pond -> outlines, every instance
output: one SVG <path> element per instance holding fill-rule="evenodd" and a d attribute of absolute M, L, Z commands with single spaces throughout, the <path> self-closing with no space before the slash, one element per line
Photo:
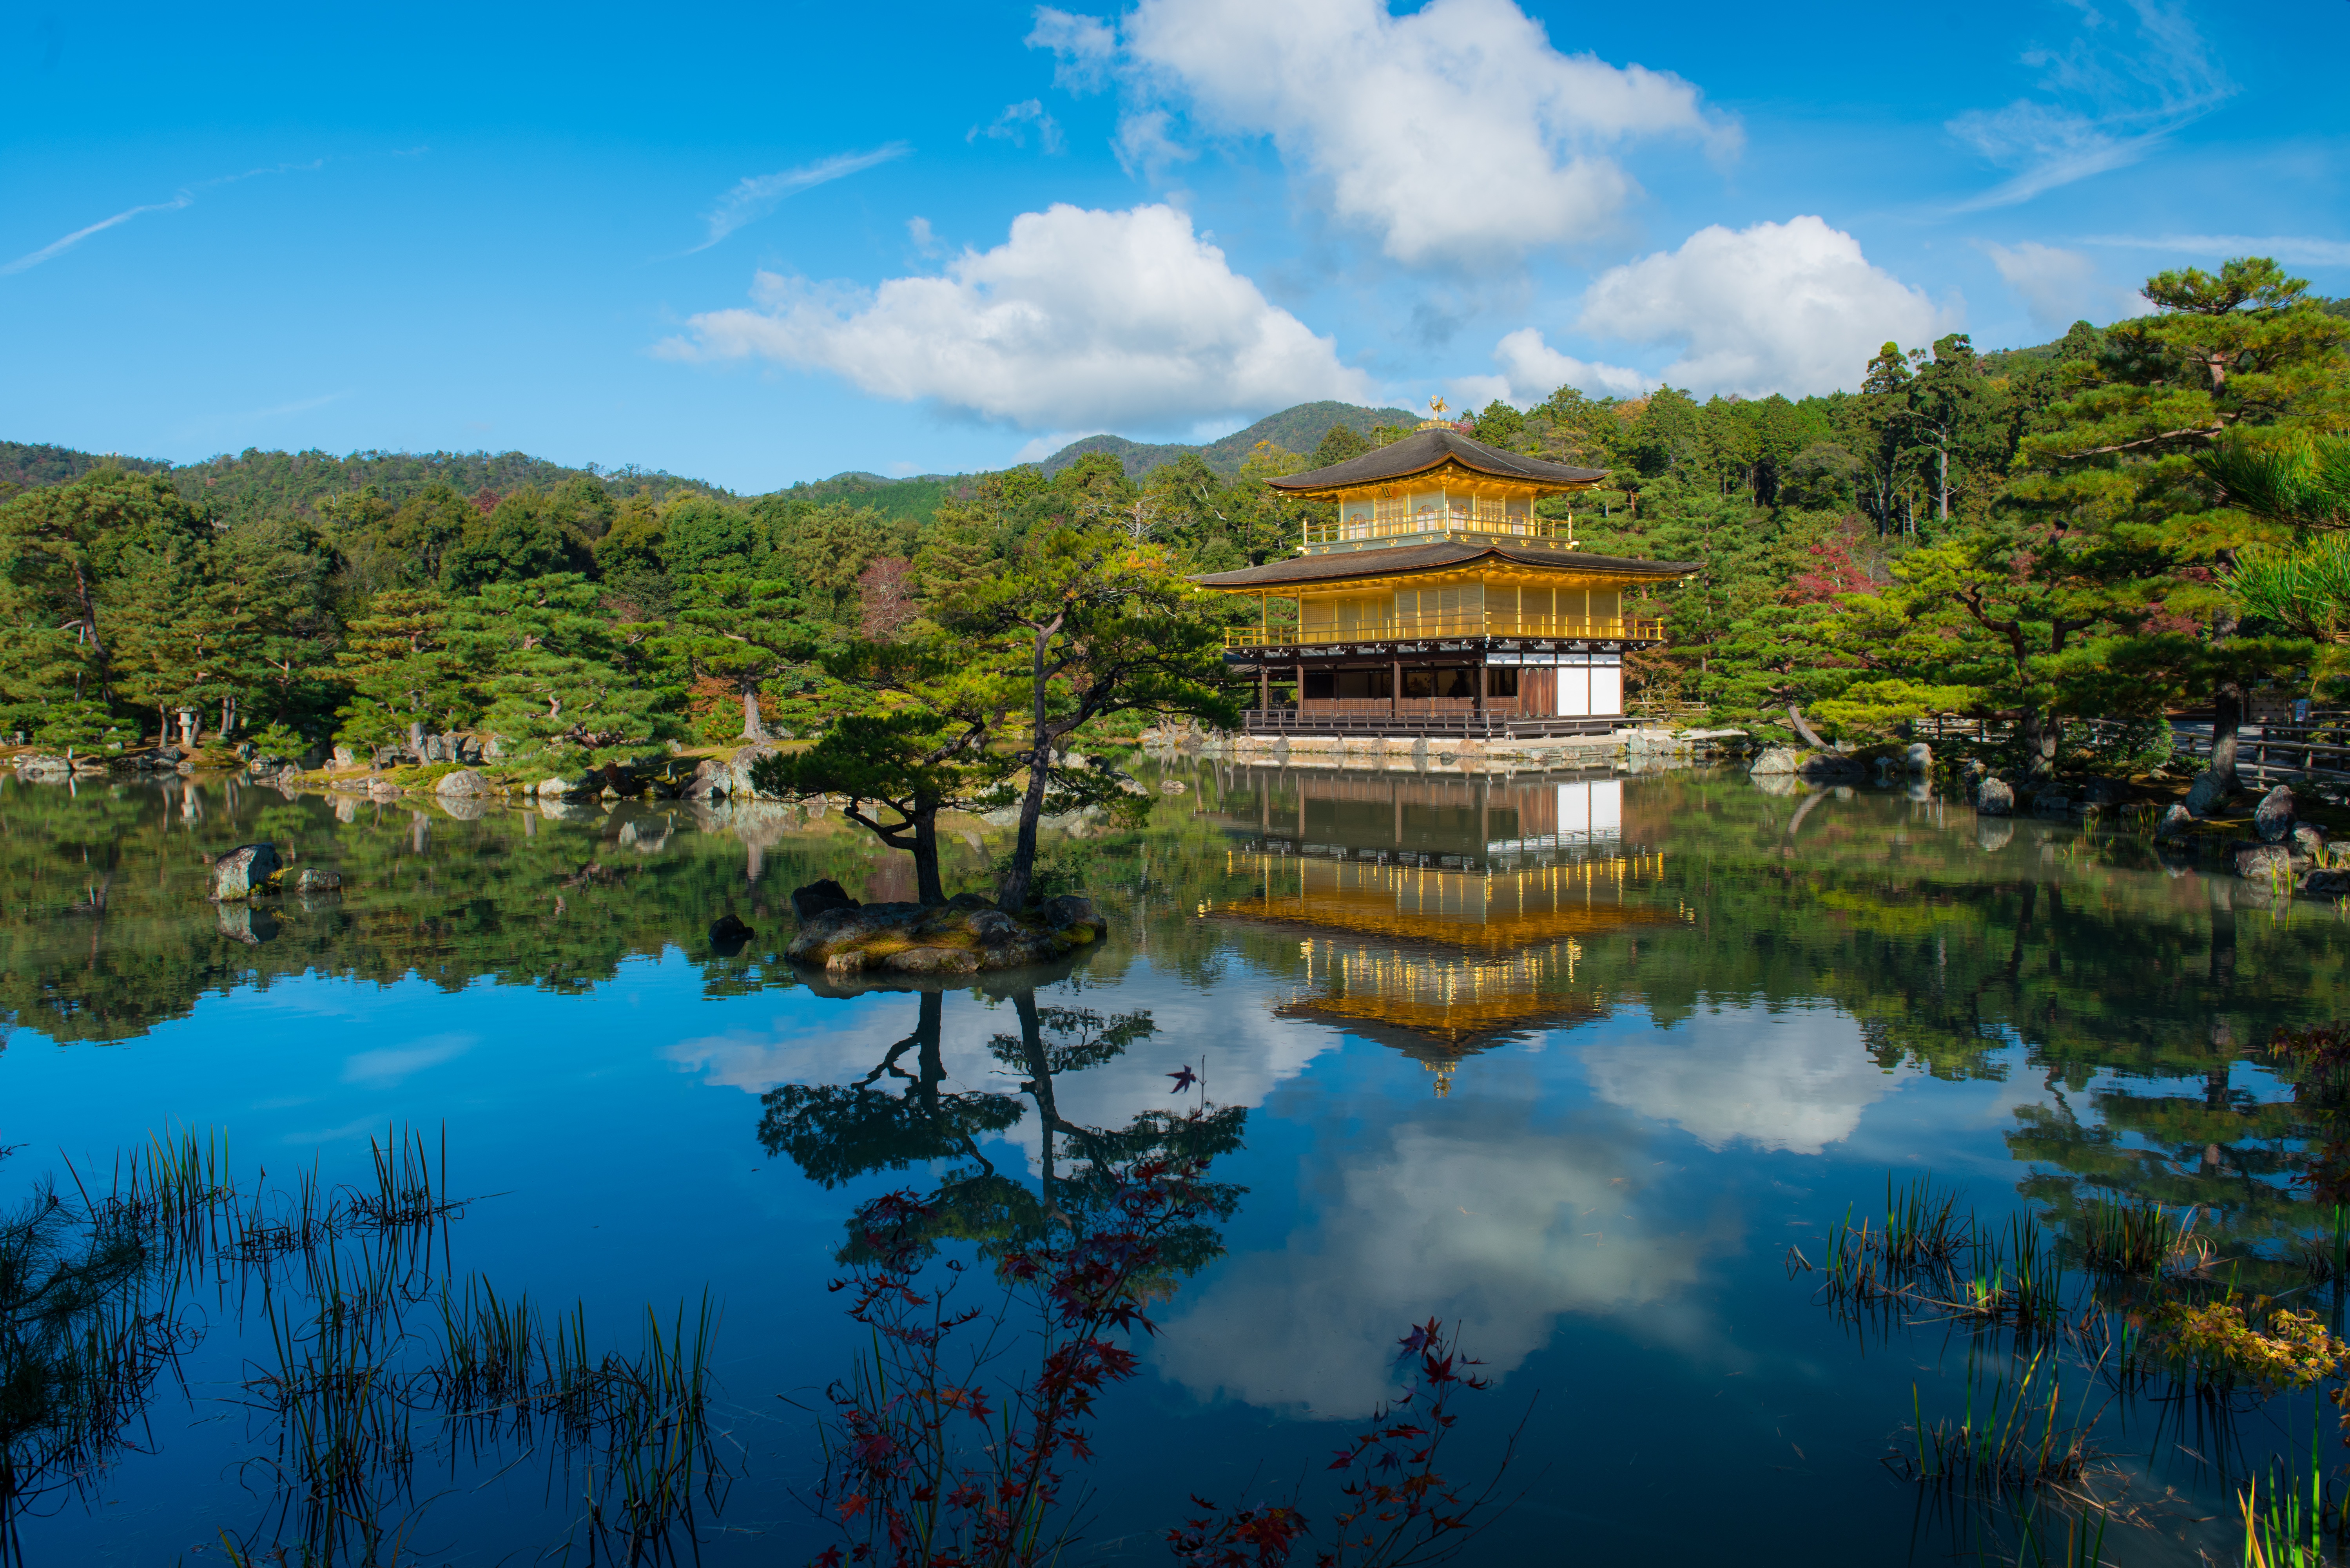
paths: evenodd
<path fill-rule="evenodd" d="M 1325 1522 L 1338 1501 L 1330 1464 L 1411 1369 L 1398 1345 L 1431 1319 L 1483 1366 L 1442 1455 L 1450 1483 L 1505 1503 L 1461 1561 L 1636 1560 L 1689 1550 L 1767 1562 L 2059 1559 L 2081 1494 L 2103 1499 L 2105 1561 L 2183 1563 L 2241 1554 L 2238 1487 L 2311 1448 L 2312 1399 L 2204 1397 L 2133 1366 L 2113 1334 L 2158 1287 L 2086 1269 L 2077 1249 L 2120 1198 L 2193 1225 L 2167 1269 L 2338 1313 L 2338 1214 L 2306 1182 L 2331 1116 L 2266 1051 L 2277 1032 L 2349 1018 L 2350 926 L 2341 909 L 2168 863 L 2146 838 L 2075 824 L 1985 819 L 1923 790 L 1773 794 L 1737 774 L 1497 778 L 1263 769 L 1177 757 L 1132 764 L 1155 803 L 1145 829 L 1048 834 L 1048 863 L 1109 918 L 1109 936 L 1058 967 L 922 990 L 831 982 L 785 963 L 792 888 L 828 876 L 866 898 L 909 897 L 910 867 L 822 807 L 516 809 L 296 794 L 227 781 L 0 788 L 0 1199 L 23 1226 L 38 1192 L 61 1194 L 47 1247 L 70 1263 L 108 1223 L 172 1231 L 111 1322 L 117 1361 L 72 1373 L 8 1407 L 21 1561 L 590 1562 L 639 1552 L 718 1563 L 805 1562 L 840 1538 L 806 1501 L 826 1473 L 816 1423 L 873 1338 L 850 1317 L 862 1203 L 949 1184 L 929 1276 L 1102 1200 L 1103 1150 L 1211 1157 L 1201 1202 L 1144 1292 L 1155 1327 L 1093 1407 L 1083 1561 L 1165 1561 L 1164 1532 L 1201 1510 L 1288 1501 Z M 1837 1235 L 1929 1176 L 1990 1239 L 2026 1214 L 2061 1271 L 2059 1310 L 2029 1324 L 1947 1300 L 1964 1261 L 1901 1296 L 1870 1298 L 1832 1262 Z M 2022 1383 L 2090 1457 L 2059 1489 L 1918 1480 L 1918 1423 L 1974 1419 Z M 209 904 L 206 857 L 261 838 L 343 887 L 239 908 Z M 707 1372 L 706 1447 L 645 1484 L 679 1348 Z M 514 1376 L 447 1371 L 457 1320 L 529 1324 Z M 949 888 L 981 886 L 1003 835 L 970 821 L 947 841 Z M 529 1422 L 536 1387 L 567 1376 L 588 1403 Z M 998 1289 L 983 1266 L 957 1285 L 974 1306 Z M 1021 1377 L 1016 1334 L 991 1376 Z"/>

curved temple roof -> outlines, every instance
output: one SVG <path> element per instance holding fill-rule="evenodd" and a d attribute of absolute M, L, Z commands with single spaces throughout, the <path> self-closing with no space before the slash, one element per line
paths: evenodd
<path fill-rule="evenodd" d="M 1506 563 L 1578 572 L 1662 578 L 1683 577 L 1700 570 L 1700 563 L 1648 561 L 1544 548 L 1519 548 L 1503 545 L 1447 541 L 1350 553 L 1295 557 L 1234 571 L 1202 575 L 1191 579 L 1204 588 L 1239 589 L 1444 569 L 1491 556 Z"/>
<path fill-rule="evenodd" d="M 1485 445 L 1450 428 L 1422 429 L 1400 440 L 1337 464 L 1265 481 L 1273 489 L 1290 493 L 1305 493 L 1380 483 L 1423 473 L 1452 462 L 1479 474 L 1504 481 L 1565 488 L 1586 488 L 1607 478 L 1607 471 L 1580 468 L 1542 461 Z"/>

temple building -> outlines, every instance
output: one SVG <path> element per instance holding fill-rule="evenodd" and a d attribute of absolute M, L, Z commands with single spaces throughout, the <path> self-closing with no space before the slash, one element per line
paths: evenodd
<path fill-rule="evenodd" d="M 1607 731 L 1623 714 L 1622 655 L 1664 639 L 1662 621 L 1626 617 L 1625 591 L 1681 581 L 1697 566 L 1592 555 L 1575 544 L 1573 521 L 1536 515 L 1539 498 L 1596 489 L 1607 472 L 1540 461 L 1482 444 L 1438 420 L 1399 441 L 1332 466 L 1268 481 L 1281 493 L 1335 504 L 1335 517 L 1310 523 L 1295 557 L 1194 579 L 1205 588 L 1257 599 L 1256 624 L 1227 632 L 1226 663 L 1255 676 L 1258 703 L 1245 714 L 1249 733 L 1551 735 Z"/>

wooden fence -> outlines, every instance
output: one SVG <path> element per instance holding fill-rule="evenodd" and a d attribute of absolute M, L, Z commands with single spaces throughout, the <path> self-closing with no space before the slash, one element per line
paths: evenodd
<path fill-rule="evenodd" d="M 2241 777 L 2264 784 L 2304 778 L 2350 785 L 2350 710 L 2314 710 L 2297 721 L 2244 724 L 2239 729 L 2237 766 Z M 2012 740 L 2016 722 L 2009 718 L 1933 715 L 1917 722 L 1915 732 L 1922 740 L 1966 739 L 1991 744 Z M 2209 714 L 2170 714 L 2174 753 L 2183 758 L 2208 759 L 2212 752 L 2212 722 Z M 2117 738 L 2125 727 L 2116 720 L 2067 720 L 2067 734 L 2085 729 L 2103 738 Z"/>

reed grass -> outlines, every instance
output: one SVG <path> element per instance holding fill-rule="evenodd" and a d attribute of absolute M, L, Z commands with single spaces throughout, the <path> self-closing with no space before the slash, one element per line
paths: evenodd
<path fill-rule="evenodd" d="M 2090 1378 L 2065 1427 L 2058 1425 L 2064 1393 L 2061 1376 L 2049 1348 L 2043 1345 L 2015 1365 L 1987 1371 L 1983 1357 L 1970 1355 L 1962 1414 L 1955 1422 L 1947 1417 L 1929 1427 L 1922 1415 L 1922 1401 L 1914 1384 L 1910 1451 L 1902 1455 L 1899 1466 L 1909 1479 L 1996 1498 L 2012 1490 L 2079 1483 L 2094 1454 L 2088 1438 L 2097 1417 L 2086 1410 L 2095 1379 Z"/>
<path fill-rule="evenodd" d="M 2199 1210 L 2192 1205 L 2167 1209 L 2158 1203 L 2143 1203 L 2099 1196 L 2082 1211 L 2077 1245 L 2084 1262 L 2092 1270 L 2108 1274 L 2156 1278 L 2179 1266 L 2197 1267 L 2210 1256 L 2210 1249 L 2193 1233 Z"/>
<path fill-rule="evenodd" d="M 311 1168 L 285 1187 L 235 1182 L 225 1140 L 215 1133 L 166 1132 L 114 1162 L 102 1187 L 69 1167 L 71 1199 L 46 1182 L 0 1223 L 0 1568 L 22 1562 L 15 1521 L 30 1501 L 56 1488 L 85 1485 L 128 1440 L 163 1372 L 197 1342 L 197 1320 L 182 1303 L 188 1284 L 202 1278 L 257 1303 L 255 1348 L 244 1375 L 244 1401 L 272 1430 L 244 1471 L 271 1500 L 252 1529 L 222 1537 L 231 1562 L 396 1563 L 427 1503 L 415 1490 L 419 1460 L 442 1450 L 451 1463 L 507 1441 L 528 1454 L 542 1425 L 558 1439 L 544 1448 L 559 1471 L 580 1481 L 594 1555 L 666 1562 L 692 1547 L 700 1501 L 716 1503 L 730 1478 L 710 1431 L 716 1308 L 707 1298 L 664 1319 L 649 1311 L 637 1349 L 595 1352 L 582 1307 L 546 1322 L 527 1295 L 504 1295 L 476 1274 L 453 1292 L 444 1283 L 449 1223 L 468 1206 L 449 1186 L 447 1140 L 394 1124 L 371 1142 L 369 1180 L 329 1188 Z M 410 1320 L 425 1301 L 435 1303 L 422 1333 Z"/>

